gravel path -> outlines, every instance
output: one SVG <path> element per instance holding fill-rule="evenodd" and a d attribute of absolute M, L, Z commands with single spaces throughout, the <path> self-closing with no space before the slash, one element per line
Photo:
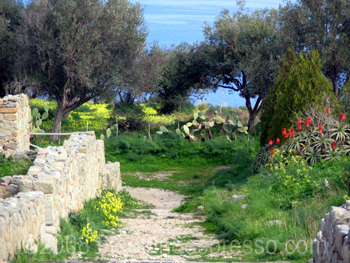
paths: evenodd
<path fill-rule="evenodd" d="M 171 212 L 174 208 L 179 206 L 185 196 L 180 195 L 172 192 L 158 189 L 136 188 L 126 187 L 125 189 L 134 197 L 149 203 L 155 205 L 155 209 L 150 209 L 153 214 L 150 218 L 120 219 L 122 228 L 120 234 L 107 237 L 108 242 L 104 244 L 100 251 L 104 258 L 108 258 L 112 261 L 120 260 L 137 261 L 165 261 L 182 262 L 188 259 L 196 259 L 200 258 L 205 254 L 209 257 L 219 257 L 226 258 L 236 256 L 238 260 L 240 256 L 233 253 L 227 254 L 223 252 L 215 252 L 211 246 L 218 243 L 214 236 L 210 236 L 203 233 L 203 228 L 191 225 L 191 223 L 201 221 L 204 219 L 191 214 L 180 214 Z"/>

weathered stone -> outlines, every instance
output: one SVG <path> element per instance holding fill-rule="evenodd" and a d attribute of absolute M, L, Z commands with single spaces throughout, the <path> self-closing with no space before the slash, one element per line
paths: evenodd
<path fill-rule="evenodd" d="M 57 232 L 58 232 L 56 227 L 52 226 L 46 226 L 46 232 L 50 234 L 54 234 L 53 235 L 57 234 Z"/>
<path fill-rule="evenodd" d="M 246 198 L 246 196 L 244 195 L 233 195 L 232 194 L 231 199 L 236 200 Z"/>
<path fill-rule="evenodd" d="M 16 195 L 19 191 L 19 186 L 14 184 L 10 184 L 7 188 L 6 190 L 12 194 L 12 195 Z"/>
<path fill-rule="evenodd" d="M 0 113 L 16 113 L 18 110 L 18 108 L 0 108 Z M 6 115 L 5 118 L 6 120 Z"/>
<path fill-rule="evenodd" d="M 4 116 L 4 120 L 11 121 L 16 121 L 17 119 L 17 115 L 15 114 L 5 114 Z"/>
<path fill-rule="evenodd" d="M 53 178 L 47 177 L 43 177 L 45 178 L 40 178 L 34 181 L 33 183 L 33 187 L 34 191 L 41 191 L 46 194 L 50 194 L 54 193 L 55 186 L 54 188 L 55 183 Z"/>
<path fill-rule="evenodd" d="M 3 150 L 15 150 L 17 147 L 17 143 L 13 142 L 11 142 L 6 144 L 5 144 L 3 148 L 5 149 Z"/>
<path fill-rule="evenodd" d="M 54 210 L 55 212 L 55 208 L 54 201 L 51 195 L 45 195 L 43 199 L 43 203 L 45 208 L 45 223 L 46 225 L 51 226 L 55 224 L 55 219 L 56 221 Z"/>
<path fill-rule="evenodd" d="M 51 234 L 47 233 L 46 233 L 43 238 L 42 242 L 44 243 L 46 248 L 50 248 L 54 254 L 57 254 L 57 241 L 56 237 Z"/>
<path fill-rule="evenodd" d="M 13 176 L 6 176 L 1 178 L 0 177 L 0 182 L 3 183 L 10 184 L 12 177 Z"/>
<path fill-rule="evenodd" d="M 22 192 L 27 192 L 32 191 L 34 190 L 33 181 L 32 179 L 25 179 L 24 181 L 24 179 L 19 182 L 19 191 Z"/>

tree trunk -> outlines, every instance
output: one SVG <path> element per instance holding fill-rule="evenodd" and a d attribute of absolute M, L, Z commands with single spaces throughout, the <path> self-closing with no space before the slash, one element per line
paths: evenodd
<path fill-rule="evenodd" d="M 66 112 L 63 116 L 63 119 L 68 119 L 70 114 L 70 111 Z"/>
<path fill-rule="evenodd" d="M 253 132 L 255 120 L 256 119 L 257 113 L 251 113 L 249 114 L 248 127 L 248 133 L 249 133 Z"/>
<path fill-rule="evenodd" d="M 60 106 L 58 102 L 58 106 L 56 110 L 53 124 L 52 133 L 60 133 L 61 131 L 61 129 L 63 117 L 65 113 L 65 109 L 61 104 Z M 52 141 L 57 141 L 59 138 L 60 137 L 56 135 L 52 135 L 51 138 Z"/>

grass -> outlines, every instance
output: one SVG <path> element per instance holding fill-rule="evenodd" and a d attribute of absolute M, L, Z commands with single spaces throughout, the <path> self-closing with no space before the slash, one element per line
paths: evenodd
<path fill-rule="evenodd" d="M 0 154 L 0 178 L 7 176 L 19 175 L 23 175 L 27 174 L 27 172 L 32 163 L 31 161 L 15 161 L 11 160 L 11 158 L 6 159 L 5 156 Z"/>

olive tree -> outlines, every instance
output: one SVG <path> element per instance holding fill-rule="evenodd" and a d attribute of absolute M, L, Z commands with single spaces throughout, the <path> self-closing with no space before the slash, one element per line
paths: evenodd
<path fill-rule="evenodd" d="M 269 9 L 259 10 L 252 13 L 248 13 L 244 11 L 244 6 L 241 5 L 241 10 L 231 15 L 226 9 L 218 16 L 213 26 L 206 25 L 204 30 L 205 36 L 205 41 L 202 45 L 202 51 L 207 60 L 210 73 L 207 78 L 210 80 L 215 88 L 221 87 L 236 92 L 245 99 L 247 108 L 249 113 L 248 130 L 250 133 L 254 126 L 254 122 L 261 109 L 261 104 L 268 91 L 273 84 L 276 76 L 280 57 L 282 53 L 283 49 L 280 45 L 280 37 L 278 23 L 278 12 L 274 9 Z"/>
<path fill-rule="evenodd" d="M 32 0 L 26 7 L 23 13 L 23 24 L 18 36 L 20 43 L 20 47 L 18 60 L 19 64 L 17 74 L 21 81 L 20 85 L 11 86 L 19 92 L 25 88 L 33 89 L 39 94 L 57 100 L 57 106 L 52 132 L 60 132 L 62 120 L 74 109 L 94 98 L 112 93 L 117 87 L 121 87 L 125 83 L 124 74 L 133 67 L 135 60 L 144 50 L 146 34 L 142 12 L 139 4 L 132 5 L 128 0 L 111 0 L 107 1 L 99 0 Z"/>

